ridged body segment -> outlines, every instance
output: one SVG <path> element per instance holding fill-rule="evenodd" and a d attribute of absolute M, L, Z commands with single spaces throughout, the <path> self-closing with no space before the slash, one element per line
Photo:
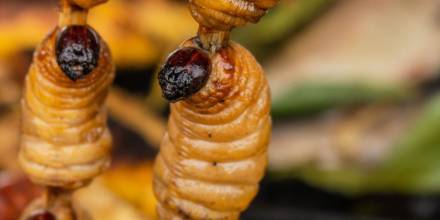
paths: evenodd
<path fill-rule="evenodd" d="M 229 30 L 235 27 L 242 26 L 249 22 L 256 23 L 261 17 L 265 15 L 267 10 L 275 5 L 280 0 L 189 0 L 190 4 L 189 7 L 192 15 L 197 22 L 204 27 L 217 30 Z"/>
<path fill-rule="evenodd" d="M 114 78 L 114 69 L 108 47 L 101 39 L 100 54 L 97 67 L 86 77 L 73 81 L 64 74 L 57 63 L 54 48 L 59 28 L 57 28 L 39 45 L 34 54 L 33 62 L 27 75 L 25 81 L 24 95 L 21 102 L 22 112 L 21 144 L 19 156 L 19 161 L 26 174 L 37 184 L 71 189 L 83 186 L 108 166 L 110 160 L 109 155 L 112 139 L 106 123 L 107 115 L 104 105 L 109 86 Z"/>
<path fill-rule="evenodd" d="M 168 130 L 163 139 L 160 152 L 156 160 L 154 185 L 156 196 L 159 200 L 158 211 L 160 219 L 238 219 L 241 211 L 245 210 L 258 191 L 258 184 L 264 174 L 267 162 L 267 146 L 270 136 L 271 127 L 270 108 L 270 91 L 261 67 L 254 58 L 246 49 L 235 43 L 231 42 L 228 47 L 223 48 L 216 53 L 212 55 L 212 71 L 207 83 L 201 90 L 186 100 L 171 104 L 171 111 L 168 123 Z M 193 41 L 186 41 L 181 47 L 195 46 Z"/>

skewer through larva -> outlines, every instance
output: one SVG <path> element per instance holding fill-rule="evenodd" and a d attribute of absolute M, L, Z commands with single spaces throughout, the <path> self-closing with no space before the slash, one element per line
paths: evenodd
<path fill-rule="evenodd" d="M 33 202 L 23 213 L 21 219 L 25 220 L 32 219 L 81 220 L 90 218 L 71 201 L 71 195 L 74 190 L 86 185 L 109 165 L 110 159 L 109 152 L 111 147 L 112 139 L 106 122 L 107 114 L 104 104 L 110 85 L 114 77 L 114 69 L 108 47 L 98 34 L 87 24 L 87 13 L 89 8 L 105 1 L 101 0 L 61 0 L 61 11 L 58 25 L 43 41 L 36 49 L 31 66 L 25 80 L 24 95 L 22 99 L 22 116 L 21 143 L 19 155 L 19 161 L 23 170 L 32 181 L 46 188 L 43 197 Z"/>
<path fill-rule="evenodd" d="M 257 22 L 259 18 L 265 14 L 266 10 L 275 5 L 276 0 L 256 0 L 252 1 L 238 0 L 190 0 L 190 9 L 193 16 L 200 24 L 198 36 L 185 42 L 174 52 L 169 57 L 159 73 L 159 81 L 165 98 L 172 101 L 167 131 L 162 140 L 160 152 L 156 159 L 154 171 L 154 190 L 159 203 L 157 207 L 159 219 L 239 219 L 240 213 L 246 209 L 257 193 L 259 182 L 264 175 L 267 162 L 267 148 L 271 131 L 270 104 L 270 91 L 262 69 L 251 53 L 237 43 L 229 41 L 229 33 L 232 28 L 243 25 L 247 22 Z"/>

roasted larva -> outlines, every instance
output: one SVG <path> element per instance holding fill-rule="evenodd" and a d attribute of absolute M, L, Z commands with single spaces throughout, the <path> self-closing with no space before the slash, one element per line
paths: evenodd
<path fill-rule="evenodd" d="M 223 48 L 211 58 L 212 62 L 212 71 L 208 81 L 204 87 L 189 98 L 171 105 L 171 112 L 168 124 L 168 130 L 162 142 L 160 154 L 157 158 L 155 166 L 155 190 L 160 203 L 158 210 L 162 219 L 172 219 L 173 215 L 182 216 L 189 216 L 193 219 L 237 219 L 240 212 L 246 208 L 258 191 L 258 183 L 263 176 L 266 165 L 266 147 L 269 141 L 271 126 L 269 89 L 261 68 L 249 52 L 236 43 L 232 43 L 227 47 Z M 197 47 L 193 42 L 189 41 L 183 45 Z"/>
<path fill-rule="evenodd" d="M 113 78 L 113 67 L 110 63 L 109 50 L 103 45 L 98 66 L 86 77 L 73 81 L 60 69 L 53 54 L 56 36 L 60 29 L 58 27 L 43 43 L 36 51 L 33 62 L 26 79 L 24 96 L 22 102 L 22 122 L 21 149 L 19 159 L 23 169 L 34 182 L 44 185 L 57 186 L 65 188 L 75 188 L 83 185 L 97 174 L 107 165 L 109 160 L 108 153 L 111 143 L 111 137 L 106 124 L 106 112 L 103 106 L 107 93 L 108 87 Z"/>
<path fill-rule="evenodd" d="M 111 135 L 106 123 L 107 113 L 104 104 L 108 91 L 109 86 L 114 78 L 114 68 L 107 45 L 92 28 L 86 24 L 87 8 L 81 8 L 82 4 L 95 6 L 96 0 L 79 1 L 77 6 L 75 1 L 62 1 L 62 10 L 59 26 L 48 35 L 35 51 L 33 61 L 25 80 L 24 95 L 21 102 L 22 112 L 21 145 L 19 155 L 19 161 L 22 168 L 33 182 L 47 187 L 45 196 L 39 201 L 33 204 L 23 216 L 30 216 L 32 212 L 53 213 L 58 220 L 69 219 L 76 215 L 70 206 L 70 196 L 71 190 L 84 186 L 109 165 L 110 159 L 109 152 L 112 141 Z"/>
<path fill-rule="evenodd" d="M 163 137 L 160 152 L 156 159 L 154 173 L 154 190 L 159 203 L 157 209 L 160 219 L 238 219 L 241 212 L 246 209 L 258 191 L 258 184 L 264 174 L 267 162 L 267 147 L 271 132 L 270 103 L 270 91 L 262 69 L 251 53 L 238 44 L 228 40 L 229 32 L 233 27 L 249 22 L 255 22 L 277 1 L 197 0 L 190 0 L 191 13 L 200 24 L 198 37 L 183 42 L 180 48 L 171 54 L 159 73 L 159 80 L 165 98 L 172 101 L 167 133 Z"/>

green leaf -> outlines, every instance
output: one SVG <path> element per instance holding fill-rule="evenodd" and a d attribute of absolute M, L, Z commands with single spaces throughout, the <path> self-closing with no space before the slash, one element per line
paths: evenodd
<path fill-rule="evenodd" d="M 292 86 L 283 93 L 277 96 L 273 97 L 272 106 L 272 114 L 276 117 L 299 116 L 312 114 L 326 110 L 330 108 L 353 104 L 364 103 L 374 101 L 381 101 L 400 100 L 412 96 L 412 92 L 408 89 L 402 88 L 379 86 L 367 85 L 359 83 L 326 83 L 304 83 L 296 86 Z"/>
<path fill-rule="evenodd" d="M 423 112 L 415 124 L 399 142 L 395 148 L 395 151 L 390 158 L 377 173 L 374 177 L 374 182 L 400 190 L 412 192 L 419 192 L 440 191 L 440 101 L 440 94 L 436 94 L 426 105 Z"/>

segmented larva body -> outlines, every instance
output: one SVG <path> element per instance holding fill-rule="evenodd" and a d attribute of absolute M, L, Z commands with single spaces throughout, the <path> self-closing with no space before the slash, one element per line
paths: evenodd
<path fill-rule="evenodd" d="M 279 0 L 189 0 L 190 4 L 189 7 L 193 17 L 202 27 L 218 30 L 229 30 L 235 27 L 242 26 L 249 22 L 255 23 L 264 15 L 268 9 L 273 7 Z"/>
<path fill-rule="evenodd" d="M 69 79 L 60 68 L 55 57 L 55 47 L 57 35 L 61 28 L 56 28 L 39 46 L 36 50 L 31 67 L 26 77 L 24 93 L 22 101 L 22 117 L 21 146 L 19 156 L 19 161 L 24 171 L 33 182 L 43 185 L 71 189 L 83 186 L 108 166 L 110 160 L 109 155 L 112 139 L 106 123 L 107 114 L 104 105 L 109 86 L 114 78 L 114 68 L 107 45 L 100 39 L 99 59 L 96 68 L 85 77 L 75 80 Z"/>
<path fill-rule="evenodd" d="M 230 41 L 229 45 L 210 55 L 212 67 L 208 81 L 202 89 L 187 99 L 171 104 L 171 111 L 168 124 L 168 130 L 163 139 L 160 152 L 156 160 L 154 185 L 156 196 L 159 200 L 158 213 L 160 219 L 238 219 L 241 211 L 245 210 L 258 191 L 258 184 L 264 174 L 267 162 L 267 146 L 271 131 L 270 104 L 270 91 L 262 69 L 253 56 L 244 47 Z M 193 41 L 187 41 L 181 47 L 197 47 Z"/>

